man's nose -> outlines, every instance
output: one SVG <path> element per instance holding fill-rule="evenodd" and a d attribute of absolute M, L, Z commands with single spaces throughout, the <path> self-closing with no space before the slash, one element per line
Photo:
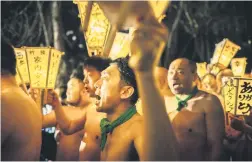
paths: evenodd
<path fill-rule="evenodd" d="M 178 78 L 177 72 L 173 72 L 175 73 L 169 74 L 170 76 L 173 80 L 177 80 Z"/>
<path fill-rule="evenodd" d="M 98 95 L 99 95 L 101 84 L 101 80 L 98 80 L 94 85 L 95 90 L 95 94 Z"/>
<path fill-rule="evenodd" d="M 100 79 L 97 81 L 96 82 L 94 85 L 95 89 L 97 89 L 101 87 L 101 79 Z"/>
<path fill-rule="evenodd" d="M 83 82 L 85 85 L 88 84 L 88 80 L 89 79 L 85 78 L 84 77 Z"/>

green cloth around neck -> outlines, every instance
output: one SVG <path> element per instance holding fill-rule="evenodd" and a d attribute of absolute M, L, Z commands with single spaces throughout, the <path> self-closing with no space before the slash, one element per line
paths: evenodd
<path fill-rule="evenodd" d="M 113 129 L 127 121 L 137 112 L 135 106 L 131 106 L 133 107 L 127 108 L 129 109 L 115 120 L 116 121 L 110 122 L 107 118 L 103 118 L 100 123 L 101 133 L 101 143 L 100 147 L 102 151 L 103 150 L 105 146 L 107 139 L 107 133 L 111 133 L 113 130 Z"/>
<path fill-rule="evenodd" d="M 186 99 L 182 100 L 177 96 L 176 97 L 176 98 L 178 102 L 178 106 L 177 111 L 181 111 L 182 108 L 187 106 L 187 104 L 188 106 L 187 101 L 197 94 L 198 90 L 197 87 L 195 87 L 192 92 L 188 95 Z"/>

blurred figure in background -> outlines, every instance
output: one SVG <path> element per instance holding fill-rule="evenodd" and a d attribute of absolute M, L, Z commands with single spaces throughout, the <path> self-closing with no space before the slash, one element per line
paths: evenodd
<path fill-rule="evenodd" d="M 68 112 L 63 110 L 55 91 L 49 91 L 50 94 L 53 94 L 54 97 L 49 104 L 51 104 L 55 111 L 56 119 L 61 131 L 66 135 L 71 135 L 83 129 L 84 127 L 84 135 L 81 144 L 79 148 L 79 160 L 82 161 L 96 160 L 100 160 L 100 125 L 99 127 L 100 120 L 106 115 L 103 113 L 98 113 L 95 108 L 95 90 L 94 85 L 97 80 L 100 79 L 102 69 L 103 70 L 109 66 L 110 60 L 96 57 L 90 57 L 85 60 L 83 68 L 84 78 L 82 83 L 83 85 L 83 93 L 92 101 L 86 107 L 81 110 L 84 110 L 73 118 L 69 117 Z M 52 95 L 47 97 L 52 99 Z"/>
<path fill-rule="evenodd" d="M 62 106 L 63 109 L 66 113 L 68 118 L 73 119 L 73 120 L 80 117 L 83 113 L 84 109 L 90 105 L 91 101 L 87 93 L 85 92 L 83 80 L 84 79 L 83 68 L 83 64 L 79 64 L 76 69 L 74 69 L 71 75 L 67 85 L 66 99 L 65 100 L 67 104 L 67 106 Z M 79 150 L 82 142 L 81 142 L 84 134 L 84 130 L 83 129 L 78 131 L 71 135 L 66 135 L 61 131 L 59 126 L 56 120 L 55 111 L 52 111 L 51 113 L 44 115 L 43 120 L 43 128 L 52 127 L 52 126 L 56 126 L 55 136 L 54 136 L 57 143 L 57 149 L 56 160 L 59 161 L 75 161 L 79 160 Z M 33 92 L 35 91 L 34 89 Z"/>

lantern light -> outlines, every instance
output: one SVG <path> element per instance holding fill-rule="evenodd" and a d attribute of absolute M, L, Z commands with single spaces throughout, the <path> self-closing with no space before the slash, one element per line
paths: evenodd
<path fill-rule="evenodd" d="M 84 34 L 88 51 L 89 56 L 97 55 L 107 57 L 114 59 L 120 57 L 126 57 L 129 53 L 129 48 L 130 40 L 132 32 L 126 33 L 118 31 L 124 23 L 125 15 L 128 15 L 129 10 L 130 6 L 137 2 L 115 2 L 111 3 L 114 9 L 119 10 L 121 13 L 114 14 L 112 20 L 109 14 L 109 20 L 106 16 L 108 15 L 104 14 L 104 8 L 101 8 L 101 6 L 105 7 L 105 12 L 107 10 L 107 6 L 111 2 L 96 2 L 77 0 L 72 1 L 78 5 L 79 12 L 79 16 L 81 20 L 81 24 Z M 149 3 L 153 10 L 156 17 L 161 19 L 164 17 L 163 12 L 168 5 L 168 1 L 154 2 L 150 1 Z M 130 31 L 132 26 L 126 29 Z M 115 7 L 117 4 L 119 8 Z M 112 13 L 114 11 L 108 10 Z M 141 3 L 146 3 L 145 1 Z"/>
<path fill-rule="evenodd" d="M 56 79 L 58 72 L 61 57 L 63 53 L 57 50 L 50 47 L 23 47 L 21 48 L 15 48 L 14 47 L 17 61 L 17 67 L 19 76 L 16 76 L 17 82 L 19 85 L 22 82 L 26 83 L 30 83 L 31 88 L 49 89 L 53 89 L 55 85 Z"/>
<path fill-rule="evenodd" d="M 227 39 L 228 38 L 224 38 L 220 43 L 216 44 L 216 45 L 212 60 L 211 59 L 211 64 L 215 65 L 216 64 L 220 64 L 224 66 L 224 67 L 228 67 L 229 64 L 231 60 L 241 48 L 241 47 Z"/>
<path fill-rule="evenodd" d="M 240 77 L 244 76 L 247 63 L 246 60 L 248 59 L 244 57 L 245 58 L 233 58 L 231 61 L 231 68 L 234 75 L 235 76 Z"/>
<path fill-rule="evenodd" d="M 208 72 L 207 71 L 207 63 L 205 62 L 201 62 L 203 63 L 196 63 L 197 67 L 197 73 L 199 77 L 199 78 L 203 78 Z"/>

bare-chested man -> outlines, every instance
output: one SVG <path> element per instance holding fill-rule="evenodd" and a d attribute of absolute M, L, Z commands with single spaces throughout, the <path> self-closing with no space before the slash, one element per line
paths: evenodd
<path fill-rule="evenodd" d="M 15 56 L 14 49 L 2 39 L 1 42 L 1 63 L 2 61 L 1 70 L 1 155 L 1 160 L 28 161 L 28 160 L 37 161 L 39 160 L 41 147 L 42 135 L 41 131 L 42 127 L 42 117 L 39 109 L 34 101 L 20 88 L 18 86 L 15 79 L 16 71 L 16 60 Z"/>
<path fill-rule="evenodd" d="M 82 142 L 80 146 L 79 155 L 79 161 L 96 160 L 100 160 L 100 125 L 99 127 L 100 121 L 106 115 L 103 113 L 98 113 L 95 108 L 95 103 L 91 104 L 83 109 L 82 113 L 79 114 L 79 117 L 73 119 L 69 118 L 66 112 L 62 110 L 60 103 L 55 104 L 55 101 L 52 105 L 55 111 L 57 122 L 59 126 L 63 133 L 69 135 L 77 132 L 84 128 L 84 134 Z M 100 58 L 96 57 L 92 57 L 85 60 L 83 72 L 85 77 L 83 81 L 84 83 L 84 88 L 89 97 L 94 97 L 95 91 L 94 84 L 99 78 L 100 80 L 101 71 L 108 67 L 110 60 Z M 50 93 L 48 96 L 50 100 Z M 54 92 L 51 93 L 55 94 Z"/>
<path fill-rule="evenodd" d="M 58 124 L 57 123 L 55 113 L 53 110 L 52 112 L 48 114 L 43 117 L 43 128 L 54 126 L 56 126 L 55 137 L 57 144 L 57 149 L 56 160 L 59 161 L 78 161 L 79 159 L 79 149 L 82 149 L 82 146 L 86 144 L 82 141 L 82 139 L 84 134 L 84 130 L 83 129 L 71 135 L 65 135 L 60 129 Z M 84 86 L 83 80 L 84 78 L 82 65 L 80 65 L 75 69 L 74 69 L 67 84 L 66 101 L 68 104 L 68 106 L 63 106 L 65 112 L 68 118 L 74 119 L 82 117 L 82 114 L 84 110 L 92 104 L 92 103 L 89 97 L 85 91 Z"/>
<path fill-rule="evenodd" d="M 195 78 L 196 80 L 196 64 L 189 60 L 184 58 L 180 58 L 172 62 L 169 68 L 168 77 L 168 82 L 171 90 L 175 96 L 173 97 L 166 97 L 166 103 L 167 111 L 172 121 L 173 128 L 176 134 L 177 139 L 179 144 L 180 156 L 180 160 L 219 160 L 222 153 L 222 143 L 225 132 L 224 127 L 224 115 L 221 103 L 217 97 L 208 93 L 196 89 Z"/>
<path fill-rule="evenodd" d="M 168 143 L 163 138 L 157 139 L 152 139 L 150 133 L 144 134 L 146 127 L 144 127 L 144 118 L 137 113 L 135 106 L 135 104 L 138 99 L 138 95 L 137 84 L 135 78 L 134 72 L 129 68 L 128 64 L 128 60 L 125 58 L 115 60 L 106 70 L 102 71 L 101 79 L 96 83 L 97 90 L 96 91 L 97 98 L 96 103 L 96 110 L 99 112 L 106 112 L 107 118 L 103 119 L 100 124 L 102 133 L 101 150 L 101 160 L 108 161 L 118 161 L 141 160 L 152 160 L 153 157 L 157 160 L 163 159 L 166 155 L 159 155 L 155 152 L 157 148 L 151 144 L 154 142 L 159 143 L 158 140 Z M 174 152 L 170 150 L 167 144 L 167 154 L 169 155 Z M 146 149 L 149 150 L 148 147 L 152 147 L 153 155 L 149 153 Z M 176 155 L 174 154 L 165 160 L 175 159 Z M 151 122 L 150 117 L 147 117 L 147 123 Z M 166 136 L 168 141 L 170 141 L 171 137 Z M 157 124 L 153 122 L 148 129 L 151 129 L 153 123 Z M 169 146 L 173 146 L 172 141 Z M 154 81 L 151 85 L 154 86 Z M 172 134 L 171 129 L 169 134 Z M 159 150 L 160 154 L 163 152 Z M 157 134 L 161 132 L 156 132 Z M 169 127 L 166 128 L 169 130 Z M 154 92 L 155 94 L 157 90 Z M 158 116 L 158 110 L 157 113 Z"/>

